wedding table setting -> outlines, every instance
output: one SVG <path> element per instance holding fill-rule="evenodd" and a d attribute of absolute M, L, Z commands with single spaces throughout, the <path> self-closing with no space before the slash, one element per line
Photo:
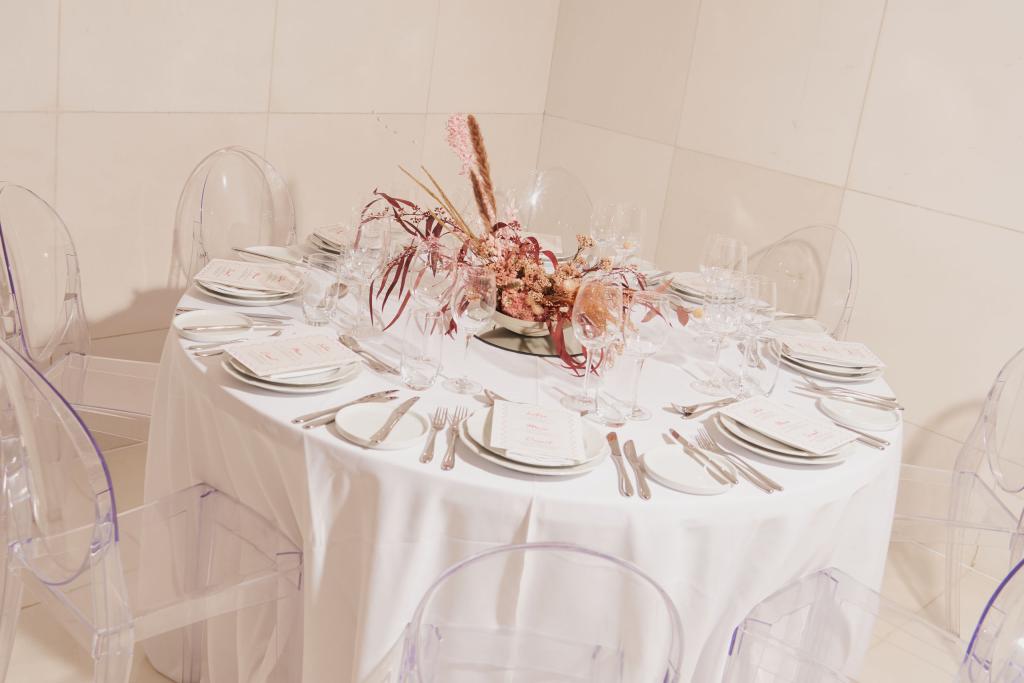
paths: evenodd
<path fill-rule="evenodd" d="M 429 208 L 376 191 L 357 223 L 317 228 L 302 245 L 243 245 L 204 264 L 181 299 L 163 351 L 146 476 L 147 499 L 205 480 L 276 522 L 304 551 L 303 680 L 366 680 L 391 649 L 424 591 L 444 569 L 478 551 L 510 543 L 566 540 L 638 563 L 668 591 L 683 617 L 683 680 L 718 680 L 732 629 L 758 601 L 795 578 L 835 566 L 871 586 L 881 581 L 897 487 L 902 435 L 901 407 L 884 380 L 884 362 L 862 343 L 836 339 L 812 316 L 784 310 L 773 281 L 748 271 L 747 247 L 729 236 L 713 235 L 702 246 L 699 273 L 668 273 L 638 257 L 643 213 L 621 203 L 603 205 L 581 219 L 575 248 L 520 221 L 494 195 L 478 125 L 466 116 L 449 122 L 449 136 L 474 189 L 479 218 L 470 219 L 426 170 L 427 181 L 412 176 L 434 204 Z"/>

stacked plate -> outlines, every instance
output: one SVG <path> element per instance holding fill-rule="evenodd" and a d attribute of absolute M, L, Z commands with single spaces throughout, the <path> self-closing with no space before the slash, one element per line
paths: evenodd
<path fill-rule="evenodd" d="M 229 354 L 224 354 L 222 365 L 229 374 L 245 384 L 280 393 L 309 394 L 333 390 L 349 382 L 359 373 L 361 365 L 356 361 L 330 368 L 267 375 L 262 377 L 256 375 Z"/>
<path fill-rule="evenodd" d="M 586 457 L 582 463 L 559 459 L 555 455 L 541 462 L 536 459 L 500 449 L 490 447 L 490 431 L 492 408 L 476 412 L 461 424 L 460 435 L 467 446 L 483 459 L 503 467 L 520 472 L 545 476 L 562 476 L 578 474 L 592 470 L 604 460 L 607 454 L 607 447 L 601 431 L 595 425 L 584 422 L 583 427 L 584 453 Z"/>
<path fill-rule="evenodd" d="M 823 453 L 815 453 L 788 445 L 764 434 L 725 415 L 720 413 L 715 416 L 720 434 L 733 445 L 741 447 L 769 459 L 791 464 L 816 466 L 837 464 L 842 462 L 848 457 L 850 448 L 848 445 Z"/>
<path fill-rule="evenodd" d="M 194 277 L 195 286 L 202 292 L 216 299 L 237 305 L 248 306 L 272 306 L 295 299 L 301 294 L 302 279 L 292 268 L 282 264 L 259 264 L 215 258 Z"/>
<path fill-rule="evenodd" d="M 686 272 L 676 272 L 668 275 L 667 277 L 671 278 L 670 288 L 682 298 L 690 303 L 701 304 L 704 302 L 706 291 L 703 277 L 700 273 Z"/>
<path fill-rule="evenodd" d="M 333 254 L 339 254 L 343 245 L 340 237 L 341 229 L 335 227 L 319 228 L 310 235 L 309 240 L 312 246 L 321 251 Z"/>
<path fill-rule="evenodd" d="M 779 338 L 775 350 L 783 363 L 800 373 L 808 376 L 833 382 L 846 383 L 867 382 L 882 375 L 884 365 L 870 352 L 852 357 L 841 357 L 841 354 L 834 355 L 806 349 L 809 344 L 788 342 L 786 338 Z M 835 346 L 847 345 L 846 343 L 828 341 L 828 344 Z"/>

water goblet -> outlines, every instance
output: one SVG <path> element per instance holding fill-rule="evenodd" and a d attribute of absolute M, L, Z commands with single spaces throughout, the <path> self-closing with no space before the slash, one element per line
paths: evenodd
<path fill-rule="evenodd" d="M 303 286 L 301 303 L 306 324 L 313 326 L 327 325 L 336 304 L 338 277 L 338 257 L 332 254 L 316 253 L 306 257 L 301 268 Z"/>
<path fill-rule="evenodd" d="M 411 285 L 412 298 L 418 304 L 426 309 L 438 311 L 450 300 L 457 267 L 456 256 L 449 247 L 432 238 L 420 243 L 410 261 L 407 277 Z"/>
<path fill-rule="evenodd" d="M 625 355 L 635 359 L 636 369 L 633 381 L 631 409 L 626 418 L 637 421 L 650 419 L 651 412 L 639 405 L 639 389 L 641 376 L 645 362 L 662 348 L 667 338 L 671 323 L 665 313 L 668 305 L 668 297 L 666 293 L 651 290 L 633 291 L 625 308 L 622 330 Z"/>
<path fill-rule="evenodd" d="M 481 390 L 481 385 L 468 377 L 468 359 L 470 342 L 473 336 L 484 329 L 491 320 L 496 309 L 497 299 L 497 292 L 494 272 L 484 267 L 463 265 L 458 271 L 451 298 L 451 311 L 459 330 L 464 336 L 461 376 L 452 378 L 445 382 L 444 387 L 451 391 L 464 394 L 474 394 Z"/>
<path fill-rule="evenodd" d="M 620 339 L 622 323 L 622 285 L 601 273 L 584 277 L 577 292 L 571 315 L 571 323 L 577 339 L 585 349 L 586 363 L 582 394 L 565 396 L 561 402 L 564 407 L 577 411 L 594 410 L 596 406 L 596 398 L 590 391 L 590 378 L 596 357 L 610 345 Z"/>
<path fill-rule="evenodd" d="M 733 271 L 715 268 L 708 272 L 707 290 L 704 299 L 702 327 L 711 338 L 714 350 L 714 371 L 707 379 L 694 382 L 692 386 L 699 391 L 715 396 L 732 395 L 735 389 L 721 365 L 721 352 L 724 341 L 738 330 L 741 322 L 741 302 L 742 298 L 740 278 Z"/>

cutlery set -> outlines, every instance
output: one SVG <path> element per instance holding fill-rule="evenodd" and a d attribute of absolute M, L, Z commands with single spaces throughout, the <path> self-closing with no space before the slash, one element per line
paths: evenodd
<path fill-rule="evenodd" d="M 607 439 L 611 452 L 612 458 L 618 473 L 618 484 L 620 494 L 625 497 L 631 497 L 634 491 L 623 461 L 624 457 L 635 475 L 639 496 L 645 500 L 650 500 L 652 496 L 647 480 L 646 471 L 642 462 L 639 458 L 632 440 L 626 441 L 624 445 L 625 455 L 620 447 L 617 433 L 613 431 L 607 434 Z"/>

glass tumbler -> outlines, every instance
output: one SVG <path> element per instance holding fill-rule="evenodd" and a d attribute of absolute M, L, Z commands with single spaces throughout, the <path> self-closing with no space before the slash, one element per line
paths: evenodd
<path fill-rule="evenodd" d="M 329 323 L 334 310 L 338 292 L 338 258 L 331 254 L 312 254 L 306 258 L 301 270 L 303 283 L 302 306 L 306 324 L 313 326 L 323 326 Z"/>
<path fill-rule="evenodd" d="M 442 362 L 442 346 L 445 330 L 444 318 L 439 311 L 426 309 L 413 309 L 406 319 L 402 345 L 401 368 L 401 379 L 412 390 L 424 390 L 432 386 L 440 373 Z"/>

